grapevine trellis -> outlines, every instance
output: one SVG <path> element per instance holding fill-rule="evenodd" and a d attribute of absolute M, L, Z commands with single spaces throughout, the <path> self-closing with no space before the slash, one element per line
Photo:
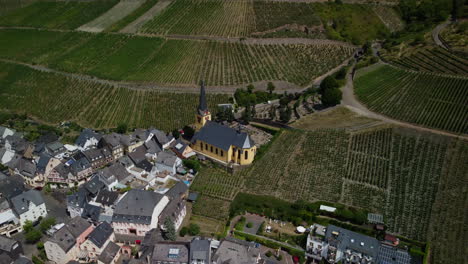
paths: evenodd
<path fill-rule="evenodd" d="M 96 1 L 39 1 L 18 9 L 12 11 L 1 17 L 0 18 L 0 26 L 19 26 L 41 28 L 64 29 L 75 29 L 84 24 L 91 21 L 105 12 L 118 3 L 118 0 L 100 0 Z"/>
<path fill-rule="evenodd" d="M 0 46 L 5 47 L 0 50 L 0 57 L 10 59 L 44 65 L 66 72 L 81 73 L 113 80 L 128 80 L 138 82 L 152 82 L 157 84 L 184 87 L 197 85 L 202 78 L 209 86 L 232 86 L 267 80 L 280 80 L 303 86 L 308 84 L 315 78 L 338 66 L 353 53 L 353 47 L 334 44 L 249 44 L 209 41 L 175 40 L 165 40 L 161 38 L 134 36 L 118 34 L 95 34 L 75 32 L 60 32 L 17 29 L 0 30 Z M 34 46 L 29 42 L 34 37 Z M 57 47 L 51 50 L 51 46 Z"/>
<path fill-rule="evenodd" d="M 468 79 L 464 78 L 448 77 L 424 73 L 418 73 L 410 72 L 389 66 L 380 66 L 373 70 L 357 77 L 355 81 L 356 93 L 358 97 L 370 110 L 384 114 L 396 119 L 418 124 L 428 127 L 460 133 L 468 133 L 468 106 L 466 103 L 468 100 Z"/>
<path fill-rule="evenodd" d="M 132 90 L 124 88 L 119 88 L 90 81 L 82 81 L 61 75 L 36 71 L 26 67 L 5 63 L 0 63 L 1 72 L 6 74 L 0 76 L 0 105 L 2 109 L 24 112 L 42 120 L 53 123 L 57 123 L 67 120 L 74 120 L 84 126 L 99 128 L 115 127 L 122 123 L 126 123 L 131 127 L 155 127 L 167 131 L 179 128 L 194 121 L 194 114 L 198 101 L 196 94 L 172 93 L 165 93 L 148 90 Z M 207 94 L 210 109 L 215 112 L 217 104 L 228 102 L 228 96 L 221 94 Z"/>

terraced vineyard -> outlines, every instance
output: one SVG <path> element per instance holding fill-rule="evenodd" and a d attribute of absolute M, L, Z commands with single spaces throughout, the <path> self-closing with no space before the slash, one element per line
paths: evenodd
<path fill-rule="evenodd" d="M 12 11 L 13 10 L 21 8 L 26 6 L 37 0 L 0 0 L 0 15 L 3 15 L 8 13 Z"/>
<path fill-rule="evenodd" d="M 12 26 L 29 27 L 42 28 L 65 29 L 75 29 L 99 16 L 108 10 L 118 2 L 117 0 L 98 0 L 94 1 L 39 1 L 25 7 L 13 11 L 4 16 L 0 17 L 0 26 Z"/>
<path fill-rule="evenodd" d="M 403 56 L 397 59 L 390 59 L 390 62 L 406 69 L 418 71 L 427 72 L 441 73 L 455 75 L 468 75 L 468 59 L 461 56 L 458 56 L 445 50 L 441 48 L 425 48 L 411 54 Z"/>
<path fill-rule="evenodd" d="M 370 6 L 364 5 L 339 5 L 331 3 L 308 3 L 244 0 L 226 1 L 204 0 L 175 0 L 164 12 L 147 23 L 140 29 L 140 33 L 163 35 L 191 35 L 214 36 L 237 38 L 252 36 L 256 36 L 283 37 L 304 37 L 313 38 L 324 35 L 324 25 L 331 21 L 335 24 L 335 29 L 326 26 L 330 37 L 355 43 L 362 43 L 367 40 L 373 39 L 380 35 L 389 32 Z"/>
<path fill-rule="evenodd" d="M 185 94 L 163 93 L 145 90 L 131 90 L 124 88 L 120 88 L 89 81 L 81 81 L 55 74 L 36 71 L 23 66 L 17 66 L 5 63 L 0 63 L 0 108 L 20 112 L 25 112 L 29 115 L 48 122 L 57 123 L 68 120 L 75 120 L 83 126 L 96 128 L 115 127 L 119 124 L 126 123 L 131 127 L 147 127 L 154 126 L 169 131 L 193 122 L 193 111 L 196 107 L 198 102 L 197 97 L 193 94 Z M 216 109 L 216 104 L 228 102 L 228 95 L 208 94 L 209 109 Z"/>
<path fill-rule="evenodd" d="M 56 32 L 32 30 L 0 30 L 0 46 L 6 48 L 0 50 L 0 57 L 15 60 L 45 65 L 63 71 L 93 75 L 106 79 L 151 82 L 165 85 L 196 86 L 202 78 L 211 86 L 220 85 L 236 85 L 268 80 L 280 80 L 303 86 L 340 64 L 353 53 L 353 48 L 349 46 L 326 44 L 282 44 L 272 45 L 201 41 L 179 40 L 166 40 L 159 38 L 111 34 L 95 34 L 76 32 Z M 31 46 L 32 38 L 35 44 Z M 51 50 L 51 46 L 57 47 Z"/>
<path fill-rule="evenodd" d="M 394 32 L 402 30 L 405 26 L 404 23 L 394 8 L 390 6 L 380 5 L 376 5 L 372 8 L 377 15 L 391 32 Z"/>
<path fill-rule="evenodd" d="M 376 128 L 353 132 L 331 129 L 311 131 L 284 131 L 274 142 L 266 154 L 251 167 L 233 175 L 220 171 L 206 170 L 196 179 L 193 188 L 214 199 L 232 200 L 235 194 L 240 191 L 260 195 L 270 195 L 293 202 L 300 199 L 309 201 L 324 200 L 342 203 L 366 209 L 384 214 L 389 231 L 414 239 L 425 241 L 430 230 L 431 216 L 438 213 L 431 208 L 438 196 L 439 182 L 449 169 L 456 168 L 457 177 L 461 178 L 460 173 L 468 173 L 461 156 L 455 159 L 463 147 L 466 151 L 468 142 L 459 142 L 447 137 L 396 127 L 381 126 Z M 463 202 L 457 202 L 461 207 Z M 454 148 L 456 142 L 458 148 Z"/>
<path fill-rule="evenodd" d="M 389 66 L 380 66 L 362 74 L 358 74 L 355 80 L 355 91 L 358 97 L 367 107 L 373 111 L 378 112 L 396 119 L 405 121 L 432 128 L 449 131 L 457 133 L 468 133 L 468 105 L 465 103 L 468 102 L 468 78 L 455 78 L 446 77 L 424 73 L 415 73 Z"/>

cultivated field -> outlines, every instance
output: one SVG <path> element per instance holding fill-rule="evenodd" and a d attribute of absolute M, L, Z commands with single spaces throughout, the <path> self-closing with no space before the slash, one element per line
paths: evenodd
<path fill-rule="evenodd" d="M 314 38 L 322 35 L 326 28 L 331 38 L 350 41 L 354 43 L 362 43 L 377 36 L 389 32 L 371 7 L 364 5 L 338 5 L 331 3 L 307 3 L 243 0 L 233 1 L 195 0 L 176 0 L 159 15 L 147 23 L 140 29 L 141 33 L 164 35 L 190 35 L 217 36 L 237 38 L 252 36 L 264 36 L 299 37 L 309 37 Z M 335 27 L 327 27 L 332 22 Z"/>
<path fill-rule="evenodd" d="M 301 86 L 309 84 L 312 80 L 339 65 L 353 53 L 354 49 L 350 46 L 326 43 L 310 44 L 244 44 L 237 42 L 221 42 L 166 39 L 150 37 L 110 34 L 94 34 L 79 32 L 56 32 L 32 30 L 0 30 L 0 46 L 5 47 L 0 50 L 0 58 L 4 58 L 49 66 L 54 69 L 70 72 L 88 74 L 106 79 L 148 82 L 164 85 L 195 87 L 203 78 L 209 86 L 226 86 L 246 84 L 259 81 L 274 80 L 284 81 Z M 34 46 L 30 45 L 34 38 Z"/>
<path fill-rule="evenodd" d="M 426 127 L 449 131 L 457 133 L 468 133 L 468 105 L 465 103 L 468 102 L 468 78 L 463 78 L 447 77 L 426 73 L 418 73 L 410 72 L 390 66 L 379 66 L 370 71 L 360 74 L 358 73 L 355 79 L 355 91 L 358 97 L 370 110 L 381 113 L 393 118 L 421 125 Z"/>
<path fill-rule="evenodd" d="M 391 32 L 394 32 L 402 30 L 405 26 L 403 21 L 400 17 L 399 15 L 393 7 L 382 5 L 376 5 L 372 8 L 377 15 Z"/>
<path fill-rule="evenodd" d="M 64 29 L 74 29 L 84 24 L 89 22 L 102 14 L 108 10 L 118 2 L 117 0 L 97 0 L 95 1 L 44 1 L 36 2 L 23 8 L 18 9 L 8 13 L 7 15 L 0 17 L 0 26 L 16 26 L 41 28 Z"/>
<path fill-rule="evenodd" d="M 105 13 L 88 23 L 79 27 L 78 30 L 90 32 L 101 32 L 119 21 L 130 14 L 141 6 L 146 0 L 122 0 L 117 4 L 110 9 Z"/>
<path fill-rule="evenodd" d="M 24 7 L 36 1 L 37 0 L 0 0 L 0 15 L 2 15 L 6 14 L 11 11 L 17 9 Z"/>
<path fill-rule="evenodd" d="M 433 215 L 439 217 L 439 213 L 431 208 L 433 204 L 441 201 L 436 199 L 441 195 L 449 195 L 448 190 L 443 193 L 438 193 L 439 181 L 449 173 L 457 173 L 458 181 L 462 179 L 461 173 L 468 174 L 464 159 L 468 142 L 454 140 L 447 137 L 396 127 L 381 126 L 374 128 L 351 132 L 343 130 L 327 129 L 312 131 L 284 131 L 269 149 L 267 153 L 251 167 L 233 175 L 221 171 L 203 170 L 194 183 L 194 188 L 204 194 L 214 198 L 232 200 L 234 192 L 245 192 L 262 195 L 272 195 L 285 200 L 294 201 L 301 199 L 310 201 L 323 200 L 342 203 L 366 209 L 384 214 L 389 230 L 410 238 L 423 241 L 427 240 Z M 466 202 L 466 191 L 464 201 L 455 203 L 461 206 Z M 467 188 L 459 186 L 447 186 L 443 188 Z M 452 194 L 454 199 L 460 196 L 461 192 Z M 452 231 L 448 236 L 455 235 Z"/>
<path fill-rule="evenodd" d="M 178 128 L 193 122 L 193 115 L 198 103 L 198 97 L 194 94 L 183 94 L 163 93 L 146 90 L 133 90 L 115 87 L 90 81 L 81 81 L 55 74 L 36 71 L 26 67 L 4 63 L 0 63 L 0 108 L 17 112 L 24 113 L 47 122 L 56 123 L 68 120 L 73 120 L 86 127 L 102 128 L 115 127 L 123 122 L 132 127 L 148 127 L 153 126 L 168 131 Z M 208 94 L 209 108 L 215 110 L 217 103 L 228 103 L 228 95 Z"/>
<path fill-rule="evenodd" d="M 441 48 L 421 48 L 407 55 L 405 55 L 399 58 L 387 58 L 390 62 L 403 68 L 418 71 L 440 73 L 454 75 L 468 75 L 468 59 L 462 56 L 458 56 Z"/>

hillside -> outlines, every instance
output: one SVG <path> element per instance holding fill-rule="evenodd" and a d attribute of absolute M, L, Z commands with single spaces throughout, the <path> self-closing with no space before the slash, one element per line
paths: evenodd
<path fill-rule="evenodd" d="M 358 71 L 354 82 L 355 88 L 355 92 L 359 100 L 363 103 L 372 111 L 378 112 L 395 119 L 417 124 L 422 126 L 464 134 L 468 133 L 468 125 L 466 121 L 468 118 L 468 107 L 466 103 L 468 100 L 468 79 L 463 77 L 456 77 L 442 76 L 434 74 L 412 72 L 386 65 L 382 65 L 368 70 Z"/>
<path fill-rule="evenodd" d="M 148 90 L 133 90 L 122 88 L 87 80 L 80 80 L 56 74 L 41 72 L 22 66 L 0 62 L 0 109 L 26 114 L 30 116 L 48 123 L 57 124 L 63 121 L 72 120 L 85 127 L 102 128 L 116 127 L 123 122 L 131 127 L 149 127 L 154 126 L 167 131 L 179 128 L 193 121 L 193 113 L 197 106 L 198 98 L 195 94 L 171 93 L 164 93 Z M 209 107 L 215 111 L 217 103 L 228 103 L 228 95 L 208 94 Z"/>
<path fill-rule="evenodd" d="M 291 201 L 300 199 L 310 201 L 323 200 L 355 206 L 384 214 L 389 230 L 412 239 L 423 241 L 436 241 L 431 248 L 434 259 L 442 259 L 452 244 L 468 239 L 466 232 L 456 235 L 463 224 L 462 216 L 457 215 L 455 206 L 446 207 L 443 211 L 432 208 L 442 206 L 442 201 L 452 189 L 467 189 L 461 186 L 456 187 L 447 183 L 460 181 L 468 172 L 463 160 L 468 142 L 402 128 L 401 127 L 383 127 L 352 132 L 344 130 L 326 129 L 310 131 L 284 131 L 273 144 L 267 153 L 251 167 L 233 175 L 211 169 L 202 172 L 195 182 L 193 188 L 216 200 L 232 200 L 239 191 L 260 195 L 268 195 Z M 448 223 L 445 227 L 435 223 L 445 214 L 454 215 L 458 219 L 456 226 L 450 227 Z M 433 228 L 443 228 L 446 237 L 454 240 L 446 243 L 437 241 Z M 456 203 L 463 207 L 467 200 L 462 200 Z"/>
<path fill-rule="evenodd" d="M 1 58 L 43 65 L 62 71 L 87 74 L 106 79 L 142 82 L 150 82 L 172 86 L 195 87 L 202 78 L 211 86 L 221 86 L 238 85 L 267 80 L 285 81 L 300 86 L 308 85 L 314 79 L 339 65 L 353 54 L 354 48 L 346 44 L 308 41 L 296 43 L 278 40 L 278 44 L 231 42 L 203 41 L 156 38 L 116 34 L 101 34 L 11 29 L 0 30 L 0 46 L 6 47 L 0 51 Z M 30 44 L 34 38 L 34 46 Z"/>

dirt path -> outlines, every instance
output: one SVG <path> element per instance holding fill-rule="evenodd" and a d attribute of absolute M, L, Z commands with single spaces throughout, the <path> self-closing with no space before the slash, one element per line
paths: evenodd
<path fill-rule="evenodd" d="M 136 33 L 141 27 L 163 11 L 168 5 L 172 3 L 173 0 L 160 0 L 150 9 L 144 14 L 136 19 L 136 20 L 129 24 L 121 30 L 118 32 L 125 33 Z"/>
<path fill-rule="evenodd" d="M 440 24 L 433 29 L 432 32 L 432 37 L 434 41 L 436 44 L 437 45 L 447 50 L 448 50 L 448 47 L 440 40 L 439 35 L 441 31 L 451 23 L 450 18 L 448 20 L 441 24 Z"/>
<path fill-rule="evenodd" d="M 468 135 L 461 135 L 452 133 L 445 131 L 424 127 L 414 124 L 402 121 L 396 120 L 378 113 L 373 112 L 370 110 L 357 99 L 354 93 L 354 89 L 352 75 L 352 69 L 346 77 L 346 85 L 342 88 L 343 96 L 341 103 L 341 105 L 345 106 L 349 109 L 361 115 L 380 120 L 384 121 L 384 122 L 401 126 L 411 128 L 417 130 L 429 132 L 436 134 L 458 138 L 463 139 L 468 139 Z"/>
<path fill-rule="evenodd" d="M 101 32 L 115 23 L 128 15 L 138 8 L 143 4 L 145 0 L 123 0 L 118 3 L 106 12 L 100 16 L 84 25 L 80 26 L 77 30 L 89 32 Z"/>

